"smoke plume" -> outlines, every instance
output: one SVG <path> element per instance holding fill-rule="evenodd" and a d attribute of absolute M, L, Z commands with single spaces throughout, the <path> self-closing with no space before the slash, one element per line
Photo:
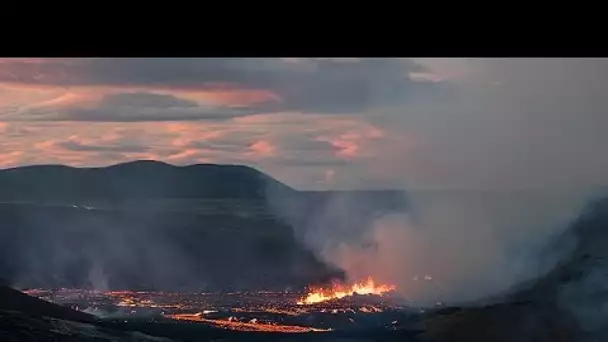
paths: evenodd
<path fill-rule="evenodd" d="M 378 281 L 397 285 L 397 293 L 419 306 L 437 302 L 465 302 L 493 295 L 507 290 L 512 286 L 545 273 L 570 250 L 563 249 L 547 255 L 545 245 L 561 234 L 577 216 L 586 198 L 586 193 L 558 192 L 457 192 L 410 193 L 406 206 L 388 211 L 377 211 L 378 215 L 368 214 L 368 221 L 361 217 L 361 211 L 354 209 L 362 206 L 377 207 L 377 203 L 361 197 L 348 199 L 348 194 L 328 193 L 329 201 L 315 210 L 306 212 L 307 219 L 283 216 L 292 222 L 302 241 L 325 261 L 345 271 L 349 281 L 358 281 L 370 275 Z M 289 201 L 281 201 L 283 207 Z"/>
<path fill-rule="evenodd" d="M 297 209 L 299 204 L 271 194 L 275 211 L 293 226 L 303 242 L 325 260 L 344 269 L 352 280 L 370 275 L 381 281 L 395 283 L 403 296 L 422 302 L 449 301 L 468 301 L 500 293 L 521 282 L 544 274 L 571 251 L 567 248 L 546 253 L 545 246 L 562 233 L 579 214 L 593 191 L 606 182 L 608 162 L 603 151 L 607 143 L 604 128 L 608 127 L 606 116 L 599 114 L 607 108 L 605 88 L 596 87 L 608 70 L 606 60 L 553 60 L 468 60 L 467 70 L 476 71 L 453 82 L 445 81 L 442 93 L 437 93 L 432 103 L 417 103 L 401 108 L 383 108 L 367 117 L 370 123 L 384 131 L 386 136 L 407 136 L 408 146 L 389 142 L 374 145 L 373 168 L 365 170 L 366 180 L 391 175 L 394 188 L 404 189 L 407 203 L 400 208 L 376 212 L 363 219 L 360 208 L 377 206 L 377 200 L 360 198 L 344 206 L 346 194 L 327 193 L 327 200 L 315 210 Z M 364 189 L 374 182 L 352 182 L 352 188 Z M 337 171 L 334 179 L 341 179 Z"/>

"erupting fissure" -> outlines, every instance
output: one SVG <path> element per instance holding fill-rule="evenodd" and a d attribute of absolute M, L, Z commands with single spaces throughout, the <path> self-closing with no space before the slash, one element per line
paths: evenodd
<path fill-rule="evenodd" d="M 376 284 L 372 277 L 368 277 L 366 280 L 350 285 L 334 284 L 330 289 L 322 288 L 312 288 L 307 295 L 297 302 L 298 305 L 308 305 L 327 301 L 337 299 L 339 299 L 356 294 L 363 295 L 378 295 L 380 296 L 384 294 L 396 290 L 396 285 Z"/>

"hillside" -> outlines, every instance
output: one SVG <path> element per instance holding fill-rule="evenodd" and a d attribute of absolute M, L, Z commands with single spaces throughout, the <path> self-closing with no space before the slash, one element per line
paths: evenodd
<path fill-rule="evenodd" d="M 109 199 L 146 198 L 263 198 L 267 190 L 289 192 L 294 190 L 251 167 L 236 165 L 199 164 L 180 167 L 154 161 L 135 161 L 101 168 L 77 168 L 59 165 L 51 165 L 29 166 L 0 170 L 0 200 L 6 201 L 23 200 L 74 199 Z"/>
<path fill-rule="evenodd" d="M 0 273 L 10 280 L 10 284 L 22 287 L 71 287 L 164 289 L 183 290 L 226 290 L 260 288 L 284 289 L 302 286 L 344 275 L 320 261 L 316 255 L 302 244 L 301 234 L 325 225 L 355 232 L 377 213 L 402 205 L 403 195 L 397 192 L 299 192 L 252 168 L 226 165 L 196 165 L 180 167 L 158 162 L 137 161 L 103 168 L 75 168 L 63 166 L 30 166 L 0 171 Z M 353 213 L 347 220 L 338 212 Z"/>
<path fill-rule="evenodd" d="M 58 341 L 137 342 L 172 342 L 170 339 L 151 336 L 135 331 L 106 328 L 100 325 L 98 320 L 93 316 L 32 297 L 8 287 L 0 286 L 0 338 L 3 342 L 34 341 L 45 342 Z"/>
<path fill-rule="evenodd" d="M 524 341 L 605 341 L 608 337 L 608 310 L 605 304 L 608 298 L 608 199 L 603 199 L 590 204 L 587 208 L 567 230 L 547 247 L 547 252 L 552 253 L 557 250 L 568 251 L 549 273 L 538 278 L 518 285 L 506 295 L 493 298 L 489 304 L 458 308 L 452 308 L 430 315 L 424 322 L 422 340 L 428 341 Z"/>
<path fill-rule="evenodd" d="M 44 316 L 67 320 L 82 322 L 93 322 L 95 321 L 94 317 L 84 313 L 60 306 L 35 298 L 13 289 L 0 285 L 0 311 L 14 311 L 26 313 L 36 316 Z"/>

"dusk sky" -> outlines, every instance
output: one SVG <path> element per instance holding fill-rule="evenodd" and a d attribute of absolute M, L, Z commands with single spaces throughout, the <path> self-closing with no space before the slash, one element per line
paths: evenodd
<path fill-rule="evenodd" d="M 358 59 L 264 58 L 256 59 L 150 58 L 146 59 L 0 59 L 0 168 L 37 164 L 63 164 L 77 166 L 104 166 L 137 159 L 154 159 L 177 165 L 200 163 L 243 164 L 253 166 L 298 189 L 449 188 L 512 188 L 608 185 L 608 59 Z"/>

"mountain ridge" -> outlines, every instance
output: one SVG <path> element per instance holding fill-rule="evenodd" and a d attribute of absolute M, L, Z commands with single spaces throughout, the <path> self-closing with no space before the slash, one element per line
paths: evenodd
<path fill-rule="evenodd" d="M 243 165 L 203 164 L 195 164 L 179 166 L 153 160 L 138 160 L 101 167 L 76 167 L 58 164 L 24 166 L 0 170 L 0 199 L 7 200 L 62 198 L 80 199 L 85 198 L 194 198 L 263 198 L 268 190 L 290 193 L 295 192 L 293 188 L 252 167 Z"/>

